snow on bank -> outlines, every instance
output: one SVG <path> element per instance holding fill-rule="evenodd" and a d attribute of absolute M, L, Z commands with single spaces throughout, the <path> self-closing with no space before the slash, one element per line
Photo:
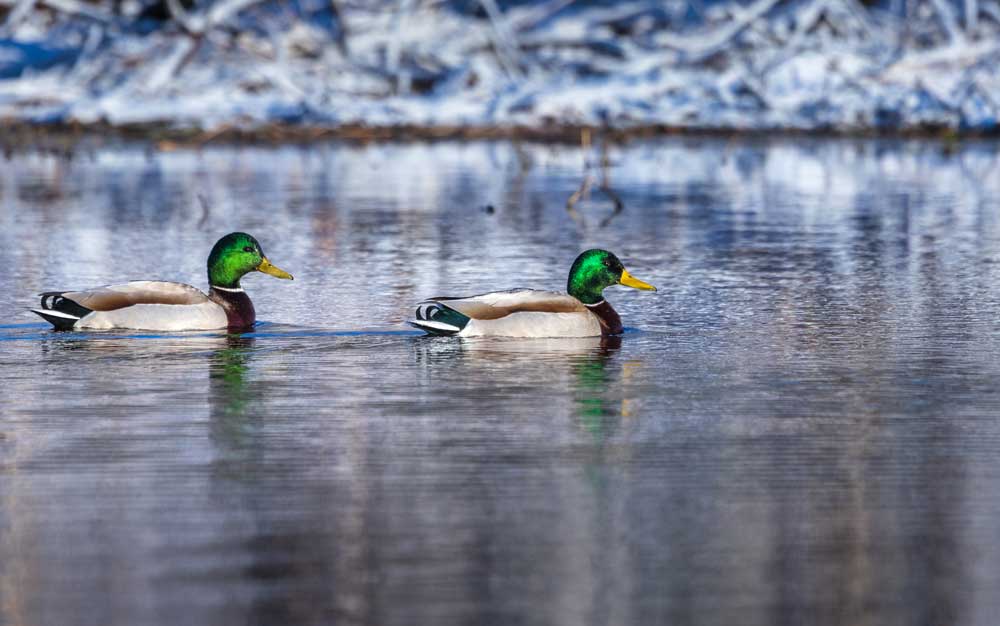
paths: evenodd
<path fill-rule="evenodd" d="M 934 127 L 991 132 L 1000 129 L 1000 0 L 891 2 L 883 8 L 864 7 L 853 0 L 821 0 L 733 2 L 550 0 L 540 3 L 428 0 L 369 2 L 218 0 L 164 2 L 169 14 L 154 19 L 142 13 L 156 3 L 0 0 L 0 15 L 8 7 L 0 32 L 0 117 L 22 121 L 130 124 L 159 123 L 191 129 L 249 128 L 271 122 L 317 125 L 519 126 L 590 125 L 627 129 L 652 125 L 702 129 L 905 130 Z"/>

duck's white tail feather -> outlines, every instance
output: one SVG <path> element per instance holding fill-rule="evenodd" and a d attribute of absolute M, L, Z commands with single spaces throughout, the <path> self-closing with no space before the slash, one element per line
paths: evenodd
<path fill-rule="evenodd" d="M 66 330 L 72 328 L 76 322 L 80 320 L 80 317 L 72 314 L 55 310 L 33 309 L 29 309 L 34 313 L 53 325 L 57 330 Z"/>
<path fill-rule="evenodd" d="M 428 320 L 417 320 L 409 320 L 407 323 L 414 327 L 425 331 L 431 334 L 448 336 L 457 334 L 462 330 L 461 328 L 450 324 Z"/>

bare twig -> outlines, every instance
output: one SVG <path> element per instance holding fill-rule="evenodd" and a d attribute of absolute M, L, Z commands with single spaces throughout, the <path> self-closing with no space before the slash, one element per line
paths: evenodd
<path fill-rule="evenodd" d="M 591 171 L 592 165 L 587 156 L 591 149 L 591 134 L 589 129 L 584 128 L 581 132 L 581 151 L 584 155 L 584 176 L 579 187 L 568 199 L 566 203 L 566 208 L 571 217 L 580 224 L 584 224 L 583 218 L 576 210 L 577 204 L 584 198 L 588 197 L 594 182 L 594 176 Z M 608 155 L 607 143 L 602 142 L 599 162 L 600 176 L 599 189 L 611 199 L 614 207 L 612 213 L 603 219 L 598 226 L 602 228 L 608 225 L 624 208 L 624 204 L 620 196 L 610 186 L 610 159 Z"/>
<path fill-rule="evenodd" d="M 973 37 L 978 26 L 978 0 L 965 0 L 964 5 L 964 12 L 966 31 L 967 37 Z"/>
<path fill-rule="evenodd" d="M 957 17 L 951 4 L 946 0 L 930 0 L 933 7 L 950 42 L 955 42 L 964 40 L 964 36 L 958 25 Z"/>
<path fill-rule="evenodd" d="M 165 86 L 184 66 L 196 47 L 196 40 L 186 37 L 177 39 L 170 53 L 151 73 L 146 83 L 148 89 L 154 91 Z"/>
<path fill-rule="evenodd" d="M 341 10 L 338 0 L 329 0 L 330 8 L 331 12 L 336 20 L 338 28 L 338 31 L 335 38 L 335 42 L 342 56 L 347 57 L 349 53 L 348 45 L 347 41 L 348 37 L 348 30 L 346 22 L 346 16 L 345 12 Z"/>
<path fill-rule="evenodd" d="M 204 194 L 198 192 L 197 197 L 202 210 L 202 214 L 198 222 L 197 227 L 201 230 L 207 223 L 210 216 L 210 208 L 211 206 Z"/>
<path fill-rule="evenodd" d="M 1000 54 L 1000 41 L 988 40 L 983 40 L 963 46 L 947 46 L 925 51 L 909 53 L 887 68 L 887 74 L 902 69 L 912 71 L 924 69 L 940 64 L 953 66 L 957 65 L 967 67 L 996 56 Z"/>
<path fill-rule="evenodd" d="M 264 0 L 224 0 L 213 5 L 208 11 L 206 15 L 207 25 L 210 28 L 227 20 L 246 9 Z"/>
<path fill-rule="evenodd" d="M 65 13 L 78 15 L 103 22 L 111 22 L 113 18 L 112 14 L 107 13 L 88 4 L 74 0 L 41 0 L 42 4 L 47 6 L 51 9 Z"/>
<path fill-rule="evenodd" d="M 739 13 L 732 22 L 709 33 L 700 33 L 695 35 L 681 36 L 665 34 L 657 38 L 658 42 L 669 48 L 675 49 L 686 54 L 691 61 L 698 61 L 708 57 L 722 50 L 732 40 L 755 21 L 764 15 L 780 2 L 780 0 L 759 0 Z"/>
<path fill-rule="evenodd" d="M 614 207 L 612 213 L 602 220 L 600 223 L 601 228 L 605 227 L 619 214 L 624 210 L 624 204 L 620 196 L 611 188 L 610 179 L 610 168 L 611 164 L 609 155 L 607 141 L 601 143 L 601 157 L 600 161 L 601 173 L 601 180 L 600 189 L 612 200 Z"/>
<path fill-rule="evenodd" d="M 568 199 L 566 205 L 566 209 L 573 219 L 582 223 L 582 220 L 576 210 L 576 206 L 579 201 L 588 194 L 593 179 L 589 173 L 585 173 L 584 177 L 579 187 Z"/>
<path fill-rule="evenodd" d="M 190 17 L 178 0 L 167 0 L 167 6 L 170 13 L 173 18 L 181 27 L 185 31 L 190 35 L 201 35 L 203 24 L 197 22 Z"/>
<path fill-rule="evenodd" d="M 612 212 L 600 222 L 599 226 L 603 228 L 609 225 L 612 220 L 624 210 L 624 204 L 619 195 L 608 186 L 602 186 L 602 191 L 612 200 L 614 207 Z"/>
<path fill-rule="evenodd" d="M 589 163 L 587 158 L 590 148 L 590 129 L 584 128 L 581 132 L 581 152 L 583 155 L 583 164 L 584 176 L 579 187 L 568 199 L 566 205 L 567 211 L 574 220 L 583 224 L 583 220 L 576 210 L 577 203 L 588 194 L 592 182 L 592 178 L 589 172 Z"/>
<path fill-rule="evenodd" d="M 520 19 L 512 20 L 511 25 L 516 32 L 522 32 L 530 30 L 538 24 L 573 3 L 577 0 L 550 0 L 547 2 L 534 8 L 531 12 L 526 15 L 522 15 Z"/>
<path fill-rule="evenodd" d="M 813 29 L 818 22 L 823 16 L 827 8 L 828 0 L 816 0 L 808 5 L 796 15 L 794 31 L 784 44 L 784 49 L 795 51 L 805 39 L 809 31 Z"/>
<path fill-rule="evenodd" d="M 35 0 L 21 0 L 14 5 L 14 7 L 7 16 L 6 20 L 0 28 L 0 32 L 12 32 L 17 26 L 34 8 L 35 4 Z"/>
<path fill-rule="evenodd" d="M 193 43 L 186 52 L 181 55 L 170 70 L 168 79 L 180 74 L 197 53 L 203 43 L 205 22 L 195 18 L 187 13 L 178 0 L 167 0 L 167 6 L 172 16 L 186 34 L 192 39 Z"/>
<path fill-rule="evenodd" d="M 854 18 L 854 23 L 868 36 L 878 36 L 877 30 L 872 21 L 865 8 L 860 4 L 858 0 L 843 0 L 842 7 L 846 10 L 847 14 Z"/>
<path fill-rule="evenodd" d="M 516 40 L 499 8 L 494 0 L 479 0 L 489 17 L 494 33 L 494 46 L 496 50 L 498 59 L 509 76 L 516 77 L 521 75 L 518 63 L 518 45 Z"/>
<path fill-rule="evenodd" d="M 979 9 L 982 14 L 988 17 L 998 25 L 1000 25 L 1000 4 L 991 4 L 987 3 L 982 5 Z"/>
<path fill-rule="evenodd" d="M 411 84 L 409 72 L 401 72 L 402 40 L 405 29 L 406 20 L 414 7 L 414 0 L 400 0 L 393 16 L 392 25 L 392 34 L 388 42 L 386 50 L 386 71 L 395 82 L 394 87 L 398 93 L 409 93 Z"/>
<path fill-rule="evenodd" d="M 198 37 L 205 35 L 209 31 L 219 26 L 239 13 L 265 0 L 224 0 L 213 5 L 204 12 L 196 12 L 190 13 L 185 10 L 178 0 L 166 0 L 168 10 L 174 19 L 189 36 Z M 60 2 L 73 2 L 77 0 L 40 0 L 47 3 Z"/>

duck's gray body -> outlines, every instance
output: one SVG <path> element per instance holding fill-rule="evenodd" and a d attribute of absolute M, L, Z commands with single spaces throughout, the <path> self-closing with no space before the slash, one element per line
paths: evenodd
<path fill-rule="evenodd" d="M 619 334 L 622 330 L 620 318 L 611 305 L 603 300 L 590 306 L 565 293 L 528 289 L 515 289 L 462 298 L 443 297 L 430 299 L 418 305 L 416 317 L 410 324 L 431 334 L 470 337 L 586 337 Z"/>
<path fill-rule="evenodd" d="M 82 291 L 50 292 L 42 293 L 41 308 L 31 310 L 51 323 L 58 329 L 90 329 L 94 330 L 127 329 L 162 331 L 207 330 L 252 327 L 255 321 L 253 305 L 242 289 L 220 289 L 213 286 L 209 295 L 192 286 L 181 283 L 164 281 L 134 281 Z"/>

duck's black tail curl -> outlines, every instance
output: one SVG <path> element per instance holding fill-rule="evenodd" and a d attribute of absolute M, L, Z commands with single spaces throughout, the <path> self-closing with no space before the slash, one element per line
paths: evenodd
<path fill-rule="evenodd" d="M 77 321 L 93 311 L 64 296 L 64 292 L 45 292 L 40 294 L 40 309 L 30 309 L 35 313 L 53 325 L 56 330 L 70 330 Z"/>
<path fill-rule="evenodd" d="M 416 319 L 407 321 L 410 325 L 425 331 L 429 334 L 443 336 L 452 336 L 458 334 L 470 321 L 469 317 L 436 301 L 426 301 L 419 304 L 416 310 Z"/>

